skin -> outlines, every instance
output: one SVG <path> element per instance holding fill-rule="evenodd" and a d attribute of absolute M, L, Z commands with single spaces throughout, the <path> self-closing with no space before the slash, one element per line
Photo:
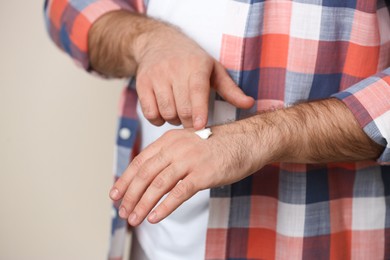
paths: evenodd
<path fill-rule="evenodd" d="M 124 77 L 137 76 L 137 92 L 144 116 L 153 124 L 159 126 L 167 122 L 177 125 L 181 124 L 185 127 L 193 127 L 200 130 L 207 125 L 208 100 L 211 86 L 228 102 L 237 107 L 247 109 L 254 105 L 254 99 L 245 95 L 239 87 L 235 84 L 221 64 L 204 51 L 201 47 L 178 30 L 170 25 L 142 16 L 123 11 L 115 11 L 105 15 L 95 22 L 89 33 L 89 54 L 92 67 L 103 75 L 114 77 Z"/>
<path fill-rule="evenodd" d="M 119 211 L 120 217 L 128 219 L 129 225 L 138 226 L 146 217 L 150 223 L 157 223 L 169 215 L 179 206 L 200 190 L 234 183 L 250 175 L 268 164 L 276 162 L 310 163 L 348 162 L 376 159 L 384 149 L 375 143 L 365 134 L 348 108 L 339 100 L 329 99 L 299 104 L 285 109 L 266 112 L 235 122 L 224 125 L 212 127 L 213 135 L 207 140 L 203 140 L 194 134 L 194 130 L 204 127 L 207 121 L 207 102 L 211 85 L 229 102 L 238 107 L 247 108 L 253 105 L 253 100 L 245 96 L 233 82 L 220 64 L 214 60 L 195 43 L 176 29 L 166 24 L 144 17 L 121 11 L 106 14 L 94 24 L 89 36 L 91 63 L 95 70 L 108 76 L 122 77 L 137 74 L 137 89 L 144 114 L 154 125 L 159 125 L 166 121 L 174 123 L 183 123 L 186 129 L 169 131 L 145 149 L 134 159 L 120 178 L 116 182 L 110 192 L 111 200 L 122 200 Z M 157 204 L 165 194 L 169 194 L 158 206 Z"/>
<path fill-rule="evenodd" d="M 120 217 L 128 219 L 129 225 L 138 226 L 148 215 L 148 222 L 157 223 L 169 215 L 179 206 L 197 192 L 204 189 L 216 187 L 236 182 L 248 176 L 268 164 L 276 162 L 309 163 L 348 162 L 354 161 L 372 160 L 378 157 L 383 148 L 372 141 L 360 128 L 354 117 L 341 101 L 334 99 L 329 99 L 315 102 L 302 104 L 286 109 L 260 114 L 247 119 L 224 125 L 212 127 L 213 135 L 207 140 L 203 140 L 193 133 L 193 129 L 174 130 L 167 133 L 140 153 L 114 185 L 109 196 L 114 200 L 122 200 L 120 208 Z M 168 193 L 167 197 L 152 211 L 160 199 Z"/>

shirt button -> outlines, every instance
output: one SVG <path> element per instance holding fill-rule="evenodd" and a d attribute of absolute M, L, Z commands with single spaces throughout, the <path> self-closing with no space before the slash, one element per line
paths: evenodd
<path fill-rule="evenodd" d="M 121 128 L 119 132 L 119 135 L 121 139 L 125 140 L 129 139 L 131 135 L 131 131 L 127 128 Z"/>
<path fill-rule="evenodd" d="M 113 208 L 112 207 L 111 216 L 112 218 L 116 218 L 117 217 L 117 213 L 115 209 Z"/>

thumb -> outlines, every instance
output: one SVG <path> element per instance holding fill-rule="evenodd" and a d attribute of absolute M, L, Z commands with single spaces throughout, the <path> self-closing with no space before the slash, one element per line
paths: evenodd
<path fill-rule="evenodd" d="M 214 70 L 212 76 L 212 86 L 222 98 L 231 104 L 238 108 L 247 109 L 251 108 L 254 104 L 254 99 L 251 97 L 246 95 L 234 82 L 229 75 L 225 69 L 220 63 L 216 61 L 215 63 Z"/>

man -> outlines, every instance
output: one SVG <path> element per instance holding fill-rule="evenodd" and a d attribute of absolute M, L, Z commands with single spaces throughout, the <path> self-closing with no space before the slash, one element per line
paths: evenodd
<path fill-rule="evenodd" d="M 205 255 L 205 259 L 331 259 L 381 259 L 390 257 L 388 204 L 390 163 L 390 68 L 390 28 L 389 3 L 384 1 L 237 1 L 231 0 L 77 1 L 52 0 L 46 6 L 51 35 L 55 42 L 86 68 L 111 77 L 138 76 L 134 87 L 138 95 L 143 149 L 125 170 L 126 158 L 133 151 L 136 123 L 134 92 L 130 88 L 124 93 L 123 116 L 119 126 L 117 180 L 109 194 L 116 202 L 111 258 L 121 258 L 120 242 L 124 228 L 117 215 L 136 227 L 137 259 L 200 259 Z M 211 124 L 212 135 L 204 141 L 193 132 Z M 174 125 L 182 124 L 186 129 L 175 129 L 167 124 L 157 130 L 146 121 L 158 126 L 168 122 Z M 208 200 L 207 188 L 212 189 Z"/>

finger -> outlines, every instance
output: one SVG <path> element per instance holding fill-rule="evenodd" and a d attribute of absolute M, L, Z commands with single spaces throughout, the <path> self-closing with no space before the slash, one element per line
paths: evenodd
<path fill-rule="evenodd" d="M 163 125 L 165 123 L 164 119 L 160 115 L 155 95 L 150 80 L 146 77 L 139 76 L 139 78 L 137 78 L 137 84 L 136 88 L 142 111 L 146 119 L 154 125 L 159 126 Z"/>
<path fill-rule="evenodd" d="M 227 72 L 223 66 L 219 63 L 215 61 L 215 65 L 212 77 L 213 88 L 215 88 L 219 95 L 227 101 L 236 107 L 240 108 L 247 109 L 251 108 L 254 104 L 254 100 L 252 97 L 248 96 L 236 85 Z"/>
<path fill-rule="evenodd" d="M 139 201 L 147 188 L 154 178 L 169 165 L 169 154 L 160 151 L 154 156 L 146 161 L 135 175 L 133 179 L 129 185 L 119 208 L 119 213 L 120 217 L 124 218 L 128 218 L 130 213 L 132 212 L 135 206 Z"/>
<path fill-rule="evenodd" d="M 132 160 L 130 164 L 122 175 L 114 184 L 110 191 L 110 198 L 115 201 L 122 199 L 122 198 L 135 175 L 145 163 L 148 159 L 153 157 L 159 152 L 161 147 L 163 143 L 169 142 L 172 135 L 169 131 L 166 134 L 149 145 L 138 155 Z"/>
<path fill-rule="evenodd" d="M 151 213 L 148 217 L 148 221 L 151 223 L 157 223 L 165 218 L 169 215 L 183 203 L 195 194 L 198 190 L 193 179 L 189 176 L 178 183 L 171 191 L 168 195 Z"/>
<path fill-rule="evenodd" d="M 154 89 L 154 93 L 156 98 L 159 111 L 159 113 L 164 120 L 169 122 L 176 123 L 180 121 L 177 114 L 176 110 L 176 106 L 171 86 L 167 84 L 162 84 L 159 86 L 155 86 Z"/>
<path fill-rule="evenodd" d="M 183 126 L 183 127 L 188 128 L 192 127 L 192 110 L 191 103 L 187 89 L 186 83 L 174 83 L 173 88 L 174 92 L 174 96 L 176 104 L 176 109 L 181 122 Z"/>
<path fill-rule="evenodd" d="M 207 123 L 208 104 L 210 91 L 210 74 L 204 71 L 200 71 L 195 73 L 190 76 L 188 86 L 189 84 L 190 97 L 192 112 L 193 127 L 197 130 L 201 129 L 205 127 Z"/>
<path fill-rule="evenodd" d="M 171 164 L 160 173 L 155 178 L 149 186 L 143 195 L 141 199 L 135 207 L 133 212 L 134 214 L 129 216 L 129 224 L 133 226 L 139 225 L 146 217 L 149 213 L 166 193 L 172 189 L 184 176 L 186 172 L 182 169 L 178 168 L 178 164 Z"/>

